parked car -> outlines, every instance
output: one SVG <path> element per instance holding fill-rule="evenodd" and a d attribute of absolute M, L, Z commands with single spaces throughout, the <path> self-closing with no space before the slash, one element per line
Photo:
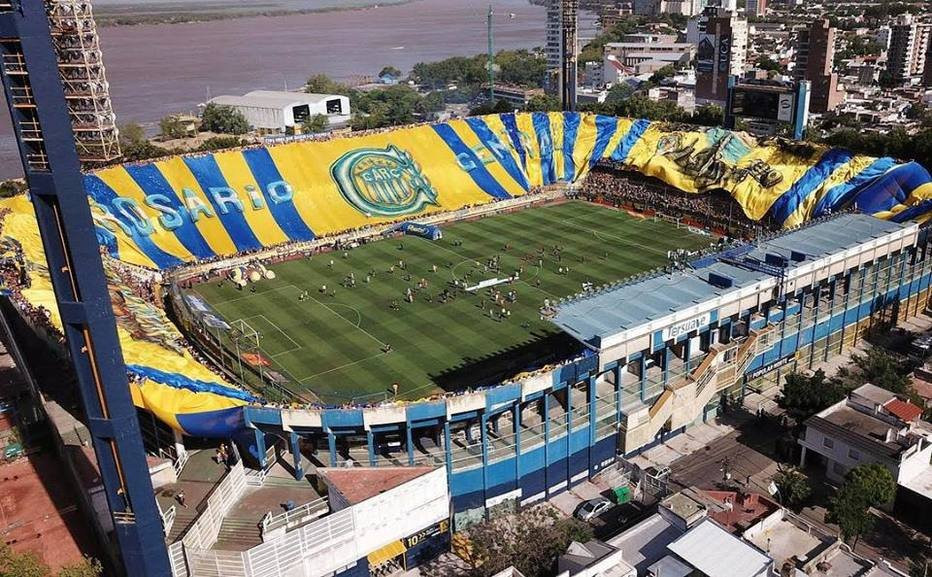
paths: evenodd
<path fill-rule="evenodd" d="M 669 476 L 671 472 L 670 468 L 667 466 L 650 466 L 643 471 L 650 477 L 656 479 L 661 480 Z"/>
<path fill-rule="evenodd" d="M 603 512 L 612 507 L 612 503 L 608 500 L 604 498 L 596 498 L 585 501 L 576 511 L 576 517 L 583 521 L 589 521 L 602 514 Z"/>
<path fill-rule="evenodd" d="M 913 355 L 923 359 L 928 356 L 932 347 L 932 336 L 928 335 L 922 335 L 913 340 L 910 346 L 910 353 Z"/>

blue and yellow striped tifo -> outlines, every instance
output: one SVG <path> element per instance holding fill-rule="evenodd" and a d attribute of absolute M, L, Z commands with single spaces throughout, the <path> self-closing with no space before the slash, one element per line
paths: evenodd
<path fill-rule="evenodd" d="M 756 140 L 748 135 L 715 128 L 674 129 L 647 121 L 577 113 L 522 113 L 483 116 L 364 135 L 250 148 L 111 167 L 84 176 L 99 243 L 117 260 L 154 269 L 164 269 L 287 243 L 307 241 L 370 225 L 406 220 L 523 195 L 536 187 L 581 181 L 598 161 L 609 159 L 688 193 L 726 190 L 753 221 L 768 216 L 787 227 L 849 207 L 893 221 L 927 220 L 932 212 L 932 178 L 921 165 L 855 155 L 845 150 Z M 241 406 L 256 399 L 231 387 L 181 349 L 170 346 L 180 335 L 160 310 L 127 297 L 117 316 L 123 349 L 130 371 L 142 379 L 132 386 L 135 401 L 177 429 L 196 435 L 226 437 L 243 426 Z M 11 209 L 3 219 L 3 235 L 15 239 L 22 247 L 32 284 L 23 294 L 31 302 L 57 312 L 32 209 L 25 196 L 4 200 L 0 206 Z M 162 328 L 150 336 L 145 327 Z"/>

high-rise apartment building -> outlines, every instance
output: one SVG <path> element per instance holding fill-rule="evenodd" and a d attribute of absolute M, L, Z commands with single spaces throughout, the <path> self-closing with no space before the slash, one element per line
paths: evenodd
<path fill-rule="evenodd" d="M 766 13 L 768 4 L 768 0 L 746 0 L 746 13 L 748 17 L 763 17 Z"/>
<path fill-rule="evenodd" d="M 578 0 L 549 0 L 547 7 L 547 32 L 545 52 L 547 59 L 547 86 L 549 93 L 559 96 L 564 110 L 571 110 L 575 108 L 577 86 L 578 26 Z"/>
<path fill-rule="evenodd" d="M 796 65 L 794 72 L 796 80 L 809 80 L 811 84 L 809 110 L 813 113 L 824 113 L 834 109 L 844 101 L 844 94 L 838 89 L 838 76 L 833 71 L 834 51 L 836 31 L 830 26 L 829 19 L 815 21 L 809 28 L 798 30 Z"/>
<path fill-rule="evenodd" d="M 902 14 L 891 28 L 887 65 L 887 72 L 894 82 L 900 84 L 911 83 L 923 76 L 932 32 L 932 23 L 919 22 L 910 14 Z"/>
<path fill-rule="evenodd" d="M 695 93 L 697 105 L 711 103 L 724 106 L 727 97 L 728 81 L 730 76 L 743 74 L 746 62 L 748 33 L 747 20 L 739 17 L 732 11 L 719 7 L 709 6 L 694 25 L 697 42 L 696 75 L 696 88 Z"/>

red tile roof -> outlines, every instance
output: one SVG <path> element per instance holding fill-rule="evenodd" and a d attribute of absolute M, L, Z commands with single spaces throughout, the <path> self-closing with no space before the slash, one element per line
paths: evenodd
<path fill-rule="evenodd" d="M 905 422 L 910 422 L 917 419 L 922 414 L 922 410 L 919 406 L 911 404 L 907 401 L 903 401 L 899 399 L 893 399 L 884 404 L 884 408 L 889 412 Z"/>
<path fill-rule="evenodd" d="M 320 468 L 316 470 L 328 486 L 342 494 L 348 503 L 352 505 L 368 499 L 432 471 L 434 467 L 391 467 L 375 468 L 356 467 L 352 468 Z"/>

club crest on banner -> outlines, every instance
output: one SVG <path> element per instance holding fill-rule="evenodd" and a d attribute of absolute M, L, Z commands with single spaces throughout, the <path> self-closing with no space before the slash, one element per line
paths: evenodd
<path fill-rule="evenodd" d="M 437 193 L 410 154 L 390 144 L 386 149 L 367 148 L 350 151 L 335 161 L 331 167 L 331 175 L 345 200 L 365 215 L 396 216 L 419 212 L 427 205 L 438 205 Z"/>

